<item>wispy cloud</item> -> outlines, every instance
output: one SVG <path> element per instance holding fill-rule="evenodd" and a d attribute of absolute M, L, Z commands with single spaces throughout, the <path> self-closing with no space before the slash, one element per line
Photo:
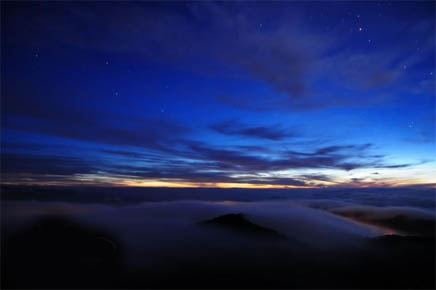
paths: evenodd
<path fill-rule="evenodd" d="M 269 127 L 263 126 L 248 126 L 241 123 L 235 120 L 231 120 L 211 125 L 210 128 L 215 131 L 222 134 L 227 135 L 233 135 L 251 138 L 255 138 L 266 139 L 270 140 L 277 141 L 289 138 L 302 136 L 295 131 L 287 130 L 284 129 L 279 125 Z"/>
<path fill-rule="evenodd" d="M 304 10 L 286 9 L 282 11 L 273 8 L 268 9 L 252 4 L 247 7 L 236 3 L 203 3 L 186 5 L 177 3 L 154 5 L 147 3 L 124 5 L 112 3 L 104 8 L 78 4 L 74 5 L 52 5 L 51 9 L 39 11 L 37 15 L 21 9 L 12 10 L 9 19 L 20 19 L 26 16 L 26 22 L 19 26 L 12 26 L 4 38 L 8 42 L 20 41 L 16 36 L 24 34 L 40 45 L 45 45 L 40 41 L 47 39 L 56 40 L 56 45 L 66 44 L 107 53 L 133 53 L 138 59 L 158 61 L 188 70 L 207 74 L 232 73 L 241 78 L 254 80 L 269 85 L 274 91 L 260 99 L 254 96 L 244 97 L 240 95 L 220 97 L 222 101 L 242 108 L 258 110 L 283 109 L 303 110 L 342 106 L 362 106 L 386 101 L 386 96 L 393 87 L 404 87 L 405 67 L 410 68 L 424 60 L 424 54 L 410 56 L 411 46 L 398 45 L 394 39 L 391 46 L 378 48 L 374 45 L 368 50 L 354 47 L 346 50 L 338 50 L 353 41 L 352 33 L 344 27 L 338 26 L 326 33 L 318 28 L 302 24 L 306 16 Z M 435 28 L 424 21 L 416 24 L 418 33 L 431 41 Z M 316 87 L 321 80 L 327 86 L 342 89 L 343 95 L 323 91 Z M 193 60 L 200 58 L 208 58 L 219 69 L 212 69 Z M 435 42 L 427 41 L 421 48 L 422 52 L 433 51 Z M 91 30 L 83 30 L 82 27 L 97 27 Z M 374 89 L 386 88 L 382 94 Z M 48 31 L 45 27 L 57 27 Z M 249 8 L 250 14 L 243 12 Z M 356 94 L 365 96 L 356 98 Z"/>

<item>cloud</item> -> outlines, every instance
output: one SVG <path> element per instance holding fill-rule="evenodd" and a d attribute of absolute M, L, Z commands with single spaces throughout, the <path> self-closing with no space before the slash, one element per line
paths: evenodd
<path fill-rule="evenodd" d="M 347 159 L 352 156 L 337 152 L 341 149 L 335 149 L 337 154 L 332 154 L 321 152 L 306 153 L 304 152 L 284 152 L 274 159 L 269 159 L 262 157 L 247 154 L 239 151 L 222 149 L 217 149 L 196 144 L 192 144 L 190 147 L 195 154 L 194 157 L 206 160 L 214 161 L 220 164 L 227 164 L 230 168 L 234 168 L 236 170 L 257 171 L 265 171 L 282 170 L 294 168 L 338 168 L 348 170 L 367 166 L 367 163 L 353 162 L 348 162 Z"/>
<path fill-rule="evenodd" d="M 304 152 L 287 150 L 274 152 L 266 156 L 260 155 L 255 151 L 248 151 L 243 148 L 217 148 L 212 145 L 201 142 L 195 142 L 181 139 L 174 142 L 173 146 L 153 146 L 147 147 L 133 151 L 126 150 L 104 149 L 97 150 L 93 157 L 76 155 L 72 157 L 70 153 L 62 151 L 57 155 L 41 152 L 37 154 L 21 153 L 2 153 L 2 170 L 5 182 L 22 182 L 27 184 L 37 182 L 61 182 L 74 183 L 81 182 L 93 184 L 104 183 L 123 184 L 125 180 L 139 182 L 145 180 L 150 180 L 179 183 L 183 182 L 199 184 L 234 183 L 282 185 L 297 186 L 316 185 L 321 181 L 334 182 L 331 178 L 321 174 L 295 174 L 291 176 L 284 176 L 274 173 L 278 171 L 309 169 L 336 169 L 348 171 L 360 168 L 403 168 L 414 164 L 387 165 L 383 163 L 382 156 L 373 156 L 368 152 L 372 144 L 327 146 Z M 355 179 L 353 184 L 361 183 L 360 179 Z"/>
<path fill-rule="evenodd" d="M 413 163 L 398 164 L 392 165 L 376 165 L 372 168 L 405 168 L 419 165 L 427 163 L 433 161 L 431 160 L 421 160 L 421 161 Z"/>
<path fill-rule="evenodd" d="M 24 33 L 39 45 L 43 45 L 43 39 L 51 41 L 56 45 L 67 44 L 82 48 L 84 47 L 106 53 L 131 53 L 142 59 L 176 64 L 186 69 L 209 73 L 209 68 L 199 65 L 194 65 L 193 58 L 209 58 L 211 63 L 220 64 L 222 68 L 237 71 L 238 75 L 270 83 L 278 90 L 297 95 L 303 95 L 305 90 L 304 77 L 313 54 L 317 51 L 319 46 L 318 39 L 295 30 L 293 23 L 286 23 L 273 33 L 267 33 L 258 29 L 259 25 L 244 13 L 244 8 L 237 4 L 196 3 L 186 6 L 182 3 L 154 5 L 144 4 L 121 5 L 115 4 L 105 6 L 103 11 L 99 5 L 49 5 L 46 10 L 40 11 L 36 14 L 33 7 L 27 5 L 8 7 L 10 12 L 6 22 L 9 30 L 4 39 L 9 42 L 20 41 L 14 36 L 19 32 Z M 253 6 L 249 8 L 253 14 L 264 19 L 266 11 Z M 20 27 L 16 25 L 20 19 L 27 19 Z M 92 27 L 95 29 L 82 30 L 82 27 Z"/>
<path fill-rule="evenodd" d="M 37 273 L 38 279 L 29 279 L 32 285 L 46 285 L 67 286 L 73 274 L 78 286 L 99 285 L 120 285 L 124 288 L 154 288 L 158 285 L 170 288 L 179 285 L 195 288 L 206 288 L 212 284 L 225 288 L 228 283 L 241 287 L 245 285 L 267 288 L 273 282 L 286 288 L 334 288 L 343 285 L 353 287 L 356 283 L 356 279 L 368 288 L 377 288 L 380 282 L 396 286 L 432 285 L 434 281 L 432 241 L 423 239 L 393 239 L 401 242 L 399 247 L 391 243 L 384 247 L 382 241 L 389 241 L 386 237 L 373 239 L 384 232 L 324 211 L 305 207 L 291 202 L 224 202 L 186 201 L 172 202 L 151 202 L 127 206 L 107 206 L 99 204 L 87 204 L 25 201 L 21 202 L 3 202 L 1 211 L 7 250 L 6 268 L 13 278 L 17 277 L 17 285 L 30 285 L 18 277 L 32 277 Z M 285 235 L 287 239 L 278 241 L 255 239 L 229 231 L 197 226 L 199 222 L 229 213 L 243 213 L 250 222 L 273 229 Z M 120 268 L 113 271 L 107 265 L 111 260 L 99 264 L 96 279 L 94 271 L 90 282 L 87 268 L 77 271 L 71 265 L 89 266 L 89 263 L 77 263 L 78 257 L 61 251 L 73 247 L 87 250 L 91 244 L 92 258 L 101 252 L 95 243 L 75 243 L 84 228 L 88 238 L 97 235 L 111 242 L 111 251 L 121 258 Z M 61 252 L 62 261 L 55 257 L 50 246 L 56 246 Z M 69 271 L 60 271 L 54 285 L 51 274 L 61 269 Z M 344 280 L 344 272 L 355 278 Z M 409 275 L 398 275 L 404 268 Z M 180 276 L 180 268 L 188 270 Z M 29 254 L 36 258 L 28 262 Z M 18 235 L 7 235 L 15 230 Z M 104 276 L 110 274 L 109 282 Z M 47 216 L 56 218 L 42 219 Z M 84 256 L 81 250 L 79 258 Z M 62 239 L 64 232 L 67 239 Z M 350 259 L 356 262 L 350 264 Z"/>
<path fill-rule="evenodd" d="M 210 128 L 215 131 L 222 134 L 227 135 L 233 135 L 251 138 L 256 138 L 277 141 L 289 138 L 301 136 L 298 133 L 287 130 L 281 129 L 279 125 L 272 127 L 258 126 L 252 127 L 244 125 L 235 120 L 231 120 L 211 125 Z"/>
<path fill-rule="evenodd" d="M 436 225 L 434 212 L 426 210 L 408 207 L 383 207 L 383 208 L 367 206 L 347 206 L 338 208 L 328 209 L 332 213 L 365 223 L 387 227 L 409 235 L 435 236 L 435 231 Z"/>
<path fill-rule="evenodd" d="M 11 221 L 40 216 L 55 215 L 71 216 L 78 220 L 93 224 L 101 224 L 114 230 L 121 235 L 127 229 L 132 230 L 138 238 L 153 239 L 160 240 L 162 235 L 169 236 L 161 242 L 170 244 L 180 241 L 181 237 L 175 238 L 181 229 L 196 231 L 194 224 L 223 214 L 243 212 L 252 221 L 262 226 L 275 229 L 289 237 L 321 248 L 338 246 L 338 243 L 345 244 L 351 239 L 355 239 L 377 235 L 372 230 L 345 220 L 329 213 L 296 205 L 291 202 L 254 202 L 250 203 L 238 202 L 229 203 L 223 202 L 195 201 L 183 200 L 182 201 L 160 202 L 148 202 L 129 206 L 115 207 L 98 204 L 79 205 L 74 203 L 54 202 L 16 201 L 7 201 L 4 216 L 8 216 Z M 136 244 L 138 241 L 122 235 L 123 242 Z M 167 225 L 164 232 L 159 226 Z M 147 247 L 154 247 L 150 240 Z M 323 238 L 331 235 L 328 240 Z"/>
<path fill-rule="evenodd" d="M 1 162 L 2 172 L 10 174 L 25 173 L 47 175 L 62 175 L 69 176 L 78 173 L 92 173 L 95 169 L 90 162 L 77 158 L 70 157 L 56 156 L 21 155 L 13 154 L 4 154 L 3 152 Z"/>
<path fill-rule="evenodd" d="M 412 67 L 424 59 L 419 56 L 409 57 L 408 51 L 399 46 L 395 51 L 388 48 L 367 53 L 359 49 L 337 49 L 352 40 L 337 29 L 328 34 L 308 25 L 301 25 L 306 15 L 287 2 L 279 9 L 261 7 L 254 3 L 245 4 L 237 3 L 143 3 L 113 3 L 107 5 L 76 3 L 7 3 L 2 6 L 6 11 L 3 20 L 5 52 L 16 46 L 26 49 L 71 49 L 106 55 L 131 55 L 139 63 L 162 63 L 184 71 L 251 81 L 271 89 L 268 93 L 252 96 L 247 92 L 237 96 L 221 96 L 221 100 L 235 106 L 252 110 L 304 110 L 359 105 L 370 105 L 389 98 L 384 91 L 373 93 L 376 88 L 390 89 L 404 81 L 403 62 Z M 84 93 L 78 84 L 71 80 L 60 83 L 53 82 L 47 87 L 28 79 L 21 81 L 7 75 L 2 90 L 1 111 L 2 131 L 18 131 L 33 134 L 37 137 L 48 137 L 71 140 L 105 148 L 89 151 L 96 156 L 73 154 L 66 149 L 57 156 L 17 153 L 18 146 L 8 141 L 8 152 L 3 152 L 2 171 L 7 180 L 34 180 L 38 174 L 44 181 L 74 178 L 79 174 L 100 175 L 108 174 L 108 179 L 117 177 L 218 183 L 222 182 L 301 185 L 309 184 L 308 176 L 276 177 L 274 171 L 297 169 L 336 169 L 349 171 L 359 168 L 405 168 L 416 164 L 384 164 L 382 155 L 376 156 L 368 153 L 372 148 L 370 144 L 305 145 L 306 150 L 287 150 L 251 145 L 227 146 L 194 141 L 189 136 L 191 129 L 168 117 L 153 117 L 140 106 L 98 95 Z M 302 136 L 298 132 L 278 126 L 244 124 L 234 121 L 212 124 L 211 129 L 221 134 L 261 140 L 281 141 Z M 424 21 L 417 30 L 427 34 L 434 29 Z M 331 87 L 341 92 L 336 95 L 327 92 Z M 429 42 L 424 49 L 429 50 L 435 45 Z M 313 176 L 321 181 L 326 181 L 324 176 Z M 428 83 L 421 84 L 428 88 Z"/>
<path fill-rule="evenodd" d="M 147 156 L 143 154 L 135 152 L 130 151 L 116 150 L 101 150 L 101 152 L 106 153 L 110 155 L 118 155 L 122 157 L 130 158 L 135 159 L 139 159 L 146 158 Z"/>
<path fill-rule="evenodd" d="M 392 234 L 407 235 L 430 236 L 434 237 L 435 233 L 435 227 L 434 196 L 431 189 L 423 189 L 415 188 L 389 189 L 382 189 L 358 190 L 353 192 L 348 190 L 349 199 L 341 196 L 340 191 L 336 194 L 329 194 L 334 197 L 330 199 L 310 199 L 299 201 L 303 205 L 329 212 L 357 222 L 378 227 L 385 232 Z"/>
<path fill-rule="evenodd" d="M 51 87 L 47 89 L 30 82 L 25 85 L 17 82 L 8 82 L 2 89 L 2 129 L 16 130 L 45 135 L 110 145 L 123 145 L 155 149 L 164 148 L 174 139 L 187 132 L 187 128 L 175 122 L 147 117 L 133 111 L 126 113 L 109 106 L 102 107 L 94 103 L 95 101 L 89 99 L 73 89 L 72 97 L 68 98 L 58 97 L 65 94 L 64 88 Z"/>
<path fill-rule="evenodd" d="M 411 45 L 397 45 L 398 41 L 393 41 L 392 45 L 368 51 L 349 45 L 356 41 L 346 29 L 340 27 L 330 30 L 327 36 L 324 30 L 304 22 L 308 12 L 284 2 L 282 8 L 259 6 L 254 3 L 219 3 L 203 2 L 186 5 L 182 3 L 162 3 L 158 5 L 147 3 L 99 5 L 85 5 L 78 3 L 67 5 L 50 4 L 41 9 L 26 3 L 9 4 L 5 22 L 6 32 L 4 37 L 5 43 L 16 43 L 24 39 L 33 45 L 44 46 L 45 42 L 52 46 L 69 45 L 80 49 L 84 48 L 108 54 L 131 54 L 141 60 L 170 64 L 176 67 L 205 74 L 231 75 L 238 78 L 253 80 L 273 89 L 267 96 L 220 96 L 220 101 L 250 110 L 303 110 L 350 106 L 368 106 L 389 101 L 389 92 L 396 87 L 411 89 L 404 80 L 405 76 L 403 65 L 410 67 L 422 61 L 426 54 L 410 56 Z M 415 25 L 427 28 L 418 30 L 430 40 L 423 48 L 426 52 L 434 50 L 434 35 L 432 26 L 426 21 L 422 20 Z M 336 87 L 341 93 L 327 93 L 316 86 L 321 81 L 328 87 Z"/>
<path fill-rule="evenodd" d="M 79 205 L 71 203 L 23 202 L 2 203 L 2 220 L 6 221 L 7 233 L 16 232 L 24 235 L 23 239 L 12 239 L 23 243 L 8 243 L 8 257 L 26 265 L 12 274 L 28 277 L 29 273 L 36 273 L 43 279 L 48 276 L 41 269 L 65 268 L 64 261 L 53 263 L 53 257 L 46 245 L 53 245 L 53 239 L 60 242 L 57 246 L 63 249 L 75 243 L 69 242 L 76 237 L 74 229 L 71 225 L 77 224 L 86 229 L 94 229 L 99 236 L 110 237 L 122 259 L 122 276 L 117 272 L 110 272 L 114 281 L 121 280 L 123 285 L 133 287 L 137 281 L 136 272 L 140 275 L 140 281 L 151 288 L 155 285 L 173 285 L 173 280 L 178 278 L 169 279 L 182 267 L 191 269 L 191 265 L 202 265 L 191 272 L 199 279 L 206 274 L 208 278 L 206 285 L 210 285 L 218 271 L 227 277 L 236 272 L 238 277 L 245 276 L 253 281 L 252 271 L 246 272 L 241 270 L 254 263 L 266 269 L 285 263 L 288 267 L 279 267 L 289 271 L 289 264 L 301 267 L 301 261 L 308 261 L 308 254 L 314 250 L 329 253 L 331 249 L 349 247 L 351 243 L 361 242 L 362 238 L 374 235 L 371 231 L 330 214 L 307 208 L 276 204 L 217 203 L 193 201 L 179 201 L 175 202 L 156 202 L 122 207 L 97 205 Z M 217 229 L 200 227 L 197 223 L 223 214 L 243 212 L 249 220 L 261 225 L 272 224 L 273 228 L 288 235 L 289 239 L 279 243 L 249 238 Z M 29 255 L 19 255 L 27 250 L 33 250 L 33 256 L 46 256 L 48 265 L 37 267 L 42 262 L 38 259 L 31 260 L 30 267 L 24 262 Z M 81 286 L 88 285 L 89 279 L 83 280 L 83 272 L 70 271 L 60 277 L 69 277 L 73 272 Z M 67 244 L 57 236 L 62 233 L 68 224 Z M 44 228 L 44 217 L 57 217 Z M 68 262 L 76 261 L 75 257 L 66 256 Z M 214 261 L 208 266 L 200 261 Z M 28 240 L 40 242 L 29 245 Z M 280 272 L 276 277 L 286 277 Z M 31 280 L 34 284 L 41 280 Z M 59 221 L 71 221 L 66 224 Z M 319 260 L 319 254 L 314 260 Z M 201 268 L 207 271 L 203 274 Z M 191 285 L 188 280 L 185 285 Z"/>
<path fill-rule="evenodd" d="M 332 178 L 324 174 L 319 174 L 313 173 L 315 174 L 309 174 L 299 175 L 298 178 L 302 178 L 308 181 L 321 181 L 334 182 L 334 180 L 332 180 Z"/>

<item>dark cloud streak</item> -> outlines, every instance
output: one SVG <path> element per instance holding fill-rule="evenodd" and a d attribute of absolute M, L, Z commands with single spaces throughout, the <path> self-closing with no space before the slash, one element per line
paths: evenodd
<path fill-rule="evenodd" d="M 289 130 L 282 129 L 279 125 L 273 127 L 259 126 L 252 127 L 244 125 L 234 120 L 223 122 L 211 125 L 210 128 L 215 131 L 222 134 L 227 135 L 233 135 L 246 137 L 251 138 L 257 138 L 270 140 L 277 141 L 289 138 L 298 137 L 301 135 L 296 132 L 293 132 Z"/>

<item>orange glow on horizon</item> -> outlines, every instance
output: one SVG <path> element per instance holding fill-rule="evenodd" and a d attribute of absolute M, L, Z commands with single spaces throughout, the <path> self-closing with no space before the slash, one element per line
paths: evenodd
<path fill-rule="evenodd" d="M 98 175 L 76 175 L 69 180 L 47 181 L 38 181 L 36 177 L 31 180 L 23 180 L 17 179 L 13 181 L 4 181 L 0 183 L 4 185 L 43 186 L 88 186 L 111 187 L 146 187 L 187 188 L 220 188 L 224 189 L 229 188 L 254 189 L 303 189 L 326 188 L 342 187 L 355 188 L 397 187 L 420 186 L 418 187 L 436 188 L 436 183 L 426 182 L 422 180 L 384 180 L 384 182 L 369 182 L 359 183 L 343 181 L 330 184 L 319 182 L 304 186 L 288 185 L 266 184 L 239 183 L 215 182 L 192 182 L 180 180 L 142 180 L 125 178 L 118 176 L 117 177 Z"/>
<path fill-rule="evenodd" d="M 263 184 L 237 183 L 201 183 L 179 182 L 155 181 L 128 181 L 124 183 L 124 185 L 138 187 L 161 187 L 184 188 L 236 188 L 259 189 L 275 189 L 298 188 L 318 188 L 315 186 L 301 186 L 285 185 Z"/>

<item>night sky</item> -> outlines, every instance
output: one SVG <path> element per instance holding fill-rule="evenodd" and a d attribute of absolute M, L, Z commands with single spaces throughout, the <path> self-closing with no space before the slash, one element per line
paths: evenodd
<path fill-rule="evenodd" d="M 332 2 L 124 2 L 1 2 L 1 184 L 40 185 L 99 185 L 195 187 L 345 187 L 430 186 L 435 184 L 435 1 L 403 2 L 342 1 Z"/>

